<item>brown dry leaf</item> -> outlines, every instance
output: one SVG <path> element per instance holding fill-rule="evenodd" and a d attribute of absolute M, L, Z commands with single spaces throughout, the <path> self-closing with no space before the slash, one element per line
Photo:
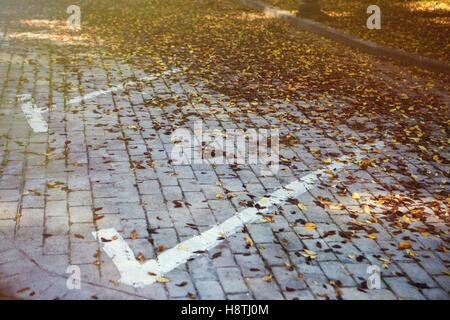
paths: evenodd
<path fill-rule="evenodd" d="M 145 255 L 144 257 L 143 253 L 139 252 L 137 256 L 136 255 L 136 259 L 142 263 L 145 261 Z"/>
<path fill-rule="evenodd" d="M 166 250 L 166 246 L 164 244 L 160 244 L 157 249 L 158 252 L 162 252 Z"/>
<path fill-rule="evenodd" d="M 214 259 L 216 259 L 222 256 L 222 252 L 215 252 L 217 253 L 213 254 L 211 258 Z"/>
<path fill-rule="evenodd" d="M 137 231 L 135 230 L 134 229 L 131 233 L 130 237 L 132 240 L 136 240 L 138 235 Z"/>
<path fill-rule="evenodd" d="M 403 241 L 401 242 L 400 243 L 398 247 L 398 249 L 403 250 L 409 249 L 411 248 L 411 244 L 409 242 Z"/>

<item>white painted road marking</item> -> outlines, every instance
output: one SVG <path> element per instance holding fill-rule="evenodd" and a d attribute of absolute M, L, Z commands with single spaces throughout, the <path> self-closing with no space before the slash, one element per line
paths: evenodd
<path fill-rule="evenodd" d="M 122 237 L 114 228 L 101 230 L 93 232 L 93 236 L 103 245 L 103 249 L 116 266 L 121 276 L 119 282 L 137 287 L 141 287 L 153 284 L 158 279 L 200 253 L 213 248 L 227 237 L 235 233 L 245 225 L 255 222 L 263 217 L 261 215 L 269 213 L 277 206 L 285 203 L 288 199 L 297 197 L 315 187 L 320 178 L 325 179 L 330 171 L 336 172 L 353 163 L 351 160 L 356 161 L 364 157 L 358 149 L 353 158 L 345 156 L 323 169 L 317 170 L 303 177 L 298 181 L 292 182 L 285 187 L 276 191 L 268 197 L 264 197 L 258 201 L 260 209 L 252 207 L 244 210 L 220 224 L 206 231 L 201 234 L 183 242 L 172 248 L 161 253 L 157 259 L 148 260 L 141 264 L 136 259 L 134 253 Z M 382 147 L 383 143 L 378 143 L 372 148 L 377 149 Z M 365 149 L 371 149 L 368 145 Z"/>
<path fill-rule="evenodd" d="M 19 96 L 19 100 L 22 104 L 21 103 L 21 108 L 26 118 L 28 123 L 34 132 L 39 133 L 48 132 L 48 125 L 42 114 L 47 111 L 47 108 L 40 108 L 35 104 L 33 103 L 31 95 L 27 94 Z"/>
<path fill-rule="evenodd" d="M 34 132 L 39 133 L 48 132 L 48 125 L 42 114 L 49 111 L 47 107 L 38 108 L 34 103 L 33 105 L 31 95 L 25 94 L 18 98 L 22 102 L 21 108 L 30 126 Z M 180 70 L 175 68 L 164 72 L 159 75 L 151 75 L 140 78 L 135 81 L 133 80 L 114 86 L 106 90 L 99 90 L 68 100 L 65 105 L 67 106 L 81 103 L 83 101 L 85 102 L 96 97 L 121 90 L 122 90 L 128 86 L 131 86 L 141 82 L 152 81 L 157 79 L 162 76 L 167 76 Z M 53 105 L 52 108 L 57 108 L 59 105 Z"/>

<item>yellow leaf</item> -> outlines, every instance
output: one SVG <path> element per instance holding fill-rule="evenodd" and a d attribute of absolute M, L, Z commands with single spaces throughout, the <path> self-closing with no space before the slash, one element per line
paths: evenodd
<path fill-rule="evenodd" d="M 159 276 L 156 278 L 156 282 L 161 283 L 166 283 L 170 282 L 170 279 L 169 279 L 165 277 Z"/>
<path fill-rule="evenodd" d="M 364 205 L 363 208 L 364 213 L 369 214 L 371 213 L 370 207 L 368 205 Z"/>
<path fill-rule="evenodd" d="M 301 256 L 302 255 L 306 258 L 308 258 L 312 260 L 317 258 L 317 253 L 316 253 L 313 251 L 308 249 L 304 249 L 304 252 L 301 252 Z"/>
<path fill-rule="evenodd" d="M 356 200 L 360 199 L 361 197 L 359 193 L 355 192 L 352 194 L 352 198 Z"/>
<path fill-rule="evenodd" d="M 266 216 L 260 220 L 261 222 L 270 223 L 274 223 L 275 221 L 274 217 L 270 216 Z"/>
<path fill-rule="evenodd" d="M 411 249 L 407 249 L 405 250 L 407 254 L 408 255 L 412 257 L 416 257 L 417 255 L 417 253 Z"/>
<path fill-rule="evenodd" d="M 214 196 L 218 199 L 223 199 L 224 197 L 224 195 L 220 193 L 218 193 Z"/>
<path fill-rule="evenodd" d="M 315 224 L 313 223 L 306 223 L 304 226 L 305 228 L 311 230 L 315 230 L 317 228 Z"/>
<path fill-rule="evenodd" d="M 246 236 L 245 239 L 246 243 L 248 247 L 252 247 L 254 243 L 252 239 L 248 236 Z"/>
<path fill-rule="evenodd" d="M 344 207 L 343 206 L 342 204 L 336 204 L 338 205 L 331 204 L 329 207 L 329 209 L 334 210 L 340 210 Z"/>
<path fill-rule="evenodd" d="M 271 282 L 273 278 L 273 276 L 271 275 L 267 275 L 262 278 L 262 279 L 267 282 Z"/>
<path fill-rule="evenodd" d="M 377 239 L 377 234 L 371 234 L 367 235 L 367 237 L 374 240 Z"/>

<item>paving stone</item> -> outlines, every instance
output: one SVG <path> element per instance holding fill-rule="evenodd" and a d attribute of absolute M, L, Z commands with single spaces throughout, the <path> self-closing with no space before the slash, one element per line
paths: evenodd
<path fill-rule="evenodd" d="M 21 215 L 19 223 L 21 227 L 43 227 L 44 223 L 44 210 L 42 209 L 24 209 L 21 211 Z"/>
<path fill-rule="evenodd" d="M 287 300 L 315 300 L 314 295 L 308 290 L 297 290 L 295 291 L 285 292 L 283 293 Z"/>
<path fill-rule="evenodd" d="M 349 274 L 349 270 L 346 270 L 345 265 L 342 264 L 337 262 L 331 261 L 323 261 L 325 262 L 320 262 L 320 265 L 324 272 L 327 277 L 331 280 L 336 280 L 341 282 L 343 286 L 354 286 L 355 282 Z"/>
<path fill-rule="evenodd" d="M 285 300 L 279 289 L 274 282 L 267 282 L 260 278 L 246 278 L 246 282 L 253 294 L 257 300 Z"/>
<path fill-rule="evenodd" d="M 59 216 L 66 217 L 68 213 L 67 205 L 67 201 L 63 200 L 58 200 L 60 201 L 47 201 L 46 204 L 46 216 L 50 217 L 53 216 Z"/>
<path fill-rule="evenodd" d="M 240 271 L 238 268 L 218 268 L 217 273 L 221 284 L 224 290 L 227 294 L 234 293 L 243 293 L 248 292 L 248 288 L 245 284 L 244 280 Z"/>
<path fill-rule="evenodd" d="M 272 267 L 271 269 L 274 276 L 277 282 L 280 286 L 283 291 L 290 291 L 295 290 L 306 289 L 306 284 L 303 279 L 303 275 L 299 274 L 294 270 L 289 270 L 285 267 Z"/>
<path fill-rule="evenodd" d="M 402 270 L 403 270 L 405 275 L 415 283 L 422 284 L 424 284 L 430 287 L 434 287 L 437 285 L 436 284 L 432 279 L 418 264 L 414 263 L 398 263 L 398 264 Z"/>
<path fill-rule="evenodd" d="M 207 300 L 221 300 L 225 299 L 225 295 L 221 287 L 219 282 L 215 281 L 197 281 L 196 280 L 195 285 L 198 291 L 199 297 L 200 299 Z"/>
<path fill-rule="evenodd" d="M 305 247 L 303 245 L 294 232 L 281 232 L 277 234 L 278 240 L 279 238 L 280 243 L 286 251 L 296 251 L 301 250 Z"/>
<path fill-rule="evenodd" d="M 435 276 L 434 278 L 439 284 L 442 288 L 448 292 L 450 292 L 450 280 L 448 276 L 447 276 L 441 275 L 443 276 Z"/>
<path fill-rule="evenodd" d="M 195 294 L 196 291 L 190 277 L 189 273 L 185 271 L 179 270 L 175 270 L 167 274 L 167 276 L 171 281 L 167 285 L 168 293 L 171 298 L 178 298 L 182 297 L 183 298 L 188 297 L 189 294 Z"/>
<path fill-rule="evenodd" d="M 341 288 L 342 296 L 343 300 L 396 300 L 396 296 L 390 291 L 385 289 L 379 289 L 367 290 L 364 292 L 355 288 Z"/>
<path fill-rule="evenodd" d="M 271 228 L 269 224 L 264 223 L 262 224 L 251 224 L 247 226 L 247 228 L 252 238 L 255 243 L 272 243 L 274 240 L 274 235 Z"/>
<path fill-rule="evenodd" d="M 235 255 L 236 262 L 240 267 L 242 271 L 243 276 L 247 278 L 248 277 L 262 277 L 268 274 L 263 261 L 260 256 L 253 254 L 248 255 Z"/>
<path fill-rule="evenodd" d="M 253 299 L 250 293 L 241 293 L 237 294 L 231 294 L 227 295 L 227 299 L 230 300 L 253 300 Z"/>
<path fill-rule="evenodd" d="M 72 223 L 88 223 L 93 221 L 94 219 L 94 213 L 92 207 L 88 206 L 83 206 L 85 207 L 70 207 L 69 209 L 70 221 Z"/>
<path fill-rule="evenodd" d="M 423 289 L 422 292 L 425 297 L 430 300 L 449 300 L 450 298 L 450 294 L 447 292 L 439 288 L 433 288 L 429 289 Z"/>
<path fill-rule="evenodd" d="M 286 253 L 285 253 L 280 245 L 276 244 L 260 244 L 262 245 L 258 245 L 258 247 L 259 251 L 266 262 L 269 266 L 279 265 L 283 265 L 288 261 L 288 257 Z"/>
<path fill-rule="evenodd" d="M 389 287 L 395 294 L 399 299 L 403 300 L 407 299 L 408 300 L 422 300 L 426 298 L 414 287 L 410 284 L 406 278 L 402 277 L 385 277 L 383 280 L 387 283 Z"/>
<path fill-rule="evenodd" d="M 18 203 L 16 202 L 2 202 L 0 208 L 0 219 L 15 219 L 18 211 Z"/>

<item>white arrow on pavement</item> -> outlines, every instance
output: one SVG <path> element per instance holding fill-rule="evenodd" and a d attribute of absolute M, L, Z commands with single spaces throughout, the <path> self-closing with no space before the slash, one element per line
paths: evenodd
<path fill-rule="evenodd" d="M 299 180 L 291 183 L 268 196 L 260 199 L 257 204 L 260 209 L 253 207 L 244 210 L 220 224 L 188 240 L 182 242 L 170 249 L 161 253 L 157 258 L 140 263 L 135 257 L 134 253 L 115 228 L 103 229 L 92 233 L 103 247 L 103 249 L 116 266 L 121 276 L 119 282 L 136 287 L 141 287 L 155 283 L 158 279 L 194 257 L 216 246 L 227 237 L 234 234 L 246 224 L 251 224 L 261 219 L 263 215 L 271 212 L 279 205 L 285 203 L 288 199 L 295 198 L 315 187 L 320 179 L 327 179 L 329 171 L 336 172 L 350 165 L 355 161 L 362 159 L 363 155 L 359 149 L 353 158 L 345 156 L 324 168 L 310 173 Z M 379 149 L 384 145 L 380 141 L 372 149 Z M 369 150 L 372 148 L 366 145 L 364 149 Z"/>

